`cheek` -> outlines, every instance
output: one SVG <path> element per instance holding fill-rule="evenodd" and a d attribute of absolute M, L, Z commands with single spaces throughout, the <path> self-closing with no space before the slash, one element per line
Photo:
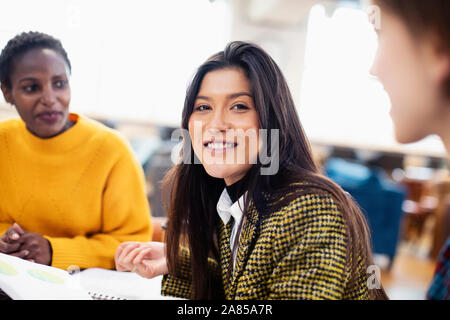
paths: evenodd
<path fill-rule="evenodd" d="M 248 130 L 248 132 L 252 133 L 249 135 L 249 146 L 248 150 L 251 157 L 256 158 L 257 155 L 262 146 L 260 139 L 261 139 L 259 124 L 259 121 L 257 116 L 255 112 L 253 117 L 248 121 L 251 125 Z"/>
<path fill-rule="evenodd" d="M 386 90 L 389 91 L 394 86 L 399 84 L 399 78 L 401 81 L 401 74 L 399 74 L 400 65 L 398 64 L 402 62 L 397 61 L 397 58 L 394 52 L 387 52 L 385 45 L 381 45 L 377 53 L 376 61 L 377 75 Z"/>
<path fill-rule="evenodd" d="M 241 148 L 240 152 L 243 153 L 245 152 L 246 163 L 256 163 L 255 161 L 256 159 L 262 144 L 261 145 L 260 136 L 257 129 L 251 129 L 247 130 L 245 135 L 240 137 L 238 141 L 240 142 Z"/>
<path fill-rule="evenodd" d="M 32 117 L 33 106 L 37 104 L 36 98 L 32 96 L 18 95 L 13 95 L 12 97 L 12 101 L 11 101 L 14 105 L 17 111 L 22 118 L 28 118 Z"/>
<path fill-rule="evenodd" d="M 203 133 L 202 130 L 203 127 L 201 122 L 195 119 L 195 117 L 191 116 L 188 123 L 188 128 L 190 141 L 195 152 L 198 157 L 200 153 L 202 148 L 203 143 L 202 136 Z"/>
<path fill-rule="evenodd" d="M 71 99 L 71 90 L 69 89 L 63 93 L 61 94 L 59 99 L 62 105 L 67 108 L 69 107 Z"/>

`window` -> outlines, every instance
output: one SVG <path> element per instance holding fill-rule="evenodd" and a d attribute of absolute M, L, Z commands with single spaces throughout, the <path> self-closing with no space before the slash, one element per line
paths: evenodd
<path fill-rule="evenodd" d="M 373 149 L 420 152 L 425 154 L 436 155 L 445 154 L 444 148 L 440 140 L 435 135 L 420 142 L 408 145 L 399 145 L 394 139 L 392 122 L 389 115 L 390 103 L 388 96 L 378 81 L 368 74 L 376 51 L 377 42 L 375 33 L 368 19 L 367 14 L 363 10 L 349 7 L 341 7 L 335 10 L 332 16 L 328 18 L 322 5 L 315 5 L 311 10 L 308 24 L 305 57 L 305 62 L 300 99 L 299 114 L 307 134 L 312 141 Z"/>
<path fill-rule="evenodd" d="M 71 86 L 72 90 L 71 111 L 119 119 L 143 119 L 154 123 L 179 126 L 181 122 L 181 114 L 187 85 L 196 68 L 212 54 L 222 49 L 229 40 L 231 31 L 231 18 L 227 1 L 190 0 L 155 1 L 127 0 L 114 1 L 102 0 L 89 1 L 27 0 L 16 0 L 7 3 L 8 10 L 0 10 L 0 46 L 3 48 L 8 40 L 18 33 L 25 31 L 41 31 L 60 39 L 68 54 L 72 64 Z"/>

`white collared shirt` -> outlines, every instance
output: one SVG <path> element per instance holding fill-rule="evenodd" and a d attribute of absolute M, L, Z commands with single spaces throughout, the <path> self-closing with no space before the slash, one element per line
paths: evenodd
<path fill-rule="evenodd" d="M 230 242 L 230 247 L 232 252 L 233 252 L 237 230 L 240 224 L 243 217 L 243 213 L 241 208 L 244 208 L 244 193 L 237 201 L 233 203 L 225 187 L 218 201 L 217 206 L 217 210 L 218 214 L 225 225 L 227 224 L 232 216 L 234 220 L 234 222 L 231 233 Z M 236 249 L 233 256 L 233 270 L 235 264 L 237 253 Z"/>

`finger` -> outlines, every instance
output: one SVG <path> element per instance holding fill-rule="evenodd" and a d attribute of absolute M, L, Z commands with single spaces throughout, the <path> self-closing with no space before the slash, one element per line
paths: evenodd
<path fill-rule="evenodd" d="M 143 263 L 136 268 L 136 273 L 143 277 L 148 278 L 152 278 L 159 275 L 163 275 L 167 273 L 168 273 L 166 260 L 164 259 L 160 259 L 156 260 L 143 260 Z"/>
<path fill-rule="evenodd" d="M 36 234 L 30 233 L 26 233 L 17 241 L 21 243 L 21 245 L 20 249 L 23 250 L 28 250 L 29 254 L 28 253 L 28 258 L 34 258 L 38 255 L 40 250 L 39 243 L 38 239 L 36 238 Z"/>
<path fill-rule="evenodd" d="M 124 256 L 123 260 L 123 264 L 128 265 L 126 266 L 132 267 L 133 265 L 133 263 L 132 263 L 136 256 L 140 253 L 142 249 L 139 247 L 137 247 L 132 250 L 125 256 Z"/>
<path fill-rule="evenodd" d="M 129 255 L 130 252 L 136 248 L 138 248 L 140 245 L 140 243 L 136 242 L 131 242 L 124 245 L 123 246 L 121 252 L 119 256 L 119 259 L 122 260 Z"/>
<path fill-rule="evenodd" d="M 5 241 L 7 240 L 3 238 L 3 235 L 1 239 L 0 237 L 0 252 L 5 253 L 7 253 L 6 250 L 9 244 Z"/>
<path fill-rule="evenodd" d="M 2 253 L 9 254 L 15 252 L 19 250 L 21 244 L 19 243 L 10 243 L 0 240 L 0 252 Z"/>
<path fill-rule="evenodd" d="M 131 243 L 132 242 L 124 244 L 117 250 L 115 260 L 116 265 L 116 269 L 119 271 L 130 271 L 132 267 L 127 258 L 127 257 L 131 251 L 139 246 L 139 243 L 135 242 Z"/>
<path fill-rule="evenodd" d="M 157 275 L 155 271 L 154 264 L 155 266 L 155 261 L 148 261 L 148 260 L 144 263 L 136 267 L 135 273 L 145 278 L 152 278 L 156 276 Z"/>
<path fill-rule="evenodd" d="M 133 259 L 132 264 L 135 265 L 141 264 L 143 259 L 147 259 L 150 260 L 151 258 L 152 249 L 151 248 L 147 248 L 145 249 L 141 249 L 141 251 L 137 254 L 135 258 Z"/>
<path fill-rule="evenodd" d="M 9 255 L 13 256 L 23 259 L 28 257 L 30 252 L 29 251 L 25 249 L 26 250 L 21 250 L 17 252 L 12 253 Z"/>
<path fill-rule="evenodd" d="M 19 235 L 23 235 L 25 232 L 19 224 L 15 222 L 13 225 L 14 230 L 16 230 L 16 231 Z"/>
<path fill-rule="evenodd" d="M 8 242 L 12 242 L 18 240 L 20 237 L 20 235 L 17 230 L 13 227 L 7 228 L 9 229 L 5 232 L 6 238 L 6 239 Z"/>
<path fill-rule="evenodd" d="M 162 258 L 160 259 L 156 259 L 154 263 L 150 263 L 152 262 L 148 260 L 144 260 L 143 263 L 148 269 L 151 265 L 152 266 L 153 276 L 163 275 L 168 274 L 168 269 L 167 262 L 166 258 Z"/>
<path fill-rule="evenodd" d="M 125 248 L 132 244 L 136 244 L 138 242 L 134 242 L 128 241 L 129 242 L 124 242 L 120 244 L 116 250 L 115 256 L 115 260 L 117 260 L 122 254 Z"/>
<path fill-rule="evenodd" d="M 25 241 L 20 249 L 25 249 L 29 250 L 30 254 L 27 258 L 35 260 L 35 262 L 47 265 L 51 262 L 51 247 L 49 241 L 42 236 L 42 235 L 38 233 L 26 232 L 21 238 L 25 238 Z"/>
<path fill-rule="evenodd" d="M 21 249 L 26 249 L 30 251 L 35 251 L 38 246 L 38 241 L 36 238 L 36 234 L 30 233 L 26 233 L 20 237 L 20 239 L 15 242 L 21 244 Z"/>

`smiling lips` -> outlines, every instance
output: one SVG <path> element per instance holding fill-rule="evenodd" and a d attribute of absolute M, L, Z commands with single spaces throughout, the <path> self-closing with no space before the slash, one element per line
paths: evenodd
<path fill-rule="evenodd" d="M 238 144 L 234 142 L 221 141 L 217 141 L 216 142 L 214 138 L 211 140 L 203 143 L 204 147 L 209 151 L 215 153 L 220 153 L 225 152 L 228 150 L 236 148 Z"/>
<path fill-rule="evenodd" d="M 35 116 L 39 119 L 44 121 L 48 123 L 53 123 L 57 121 L 62 115 L 62 113 L 58 111 L 45 111 L 40 113 Z"/>

